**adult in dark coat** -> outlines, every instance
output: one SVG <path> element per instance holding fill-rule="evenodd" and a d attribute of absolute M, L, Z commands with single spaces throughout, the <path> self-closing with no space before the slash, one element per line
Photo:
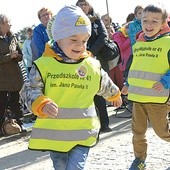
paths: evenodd
<path fill-rule="evenodd" d="M 101 51 L 104 46 L 105 42 L 108 38 L 108 34 L 104 24 L 98 15 L 94 12 L 93 8 L 89 3 L 88 1 L 84 0 L 78 0 L 76 4 L 76 5 L 80 7 L 89 18 L 91 21 L 92 28 L 92 32 L 91 36 L 88 41 L 87 46 L 87 50 L 88 50 L 99 60 L 101 64 L 103 69 L 108 73 L 109 72 L 109 68 L 108 61 L 104 59 L 105 58 L 101 55 Z M 101 126 L 101 132 L 108 132 L 112 130 L 109 127 L 109 119 L 106 106 L 106 102 L 104 98 L 100 96 L 96 95 L 94 98 L 95 105 L 99 114 L 100 118 Z"/>
<path fill-rule="evenodd" d="M 17 39 L 10 31 L 10 25 L 9 20 L 5 15 L 1 14 L 0 15 L 0 128 L 5 119 L 4 117 L 5 111 L 7 104 L 7 102 L 9 102 L 11 111 L 14 115 L 14 117 L 17 121 L 20 126 L 22 125 L 22 121 L 21 120 L 23 117 L 22 111 L 19 109 L 21 108 L 19 100 L 19 92 L 22 87 L 23 83 L 23 78 L 22 74 L 21 69 L 18 63 L 22 60 L 22 56 L 23 58 L 22 52 L 18 44 Z"/>

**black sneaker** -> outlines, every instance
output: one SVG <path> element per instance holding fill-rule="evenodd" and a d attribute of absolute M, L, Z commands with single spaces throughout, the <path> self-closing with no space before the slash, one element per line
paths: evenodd
<path fill-rule="evenodd" d="M 100 132 L 106 133 L 107 132 L 111 132 L 113 130 L 109 127 L 102 127 L 100 130 Z"/>

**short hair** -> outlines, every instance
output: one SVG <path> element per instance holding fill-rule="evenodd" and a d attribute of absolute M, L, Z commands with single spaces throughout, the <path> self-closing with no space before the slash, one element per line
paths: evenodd
<path fill-rule="evenodd" d="M 130 15 L 129 13 L 126 19 L 126 23 L 130 22 L 131 20 L 132 22 L 135 17 L 135 14 L 134 13 L 130 13 Z"/>
<path fill-rule="evenodd" d="M 6 21 L 9 21 L 8 17 L 4 14 L 0 14 L 0 35 L 2 35 L 2 28 Z"/>
<path fill-rule="evenodd" d="M 143 11 L 143 7 L 140 5 L 139 5 L 135 7 L 134 11 L 135 17 L 136 15 L 138 12 L 138 11 L 142 9 Z"/>
<path fill-rule="evenodd" d="M 31 32 L 33 32 L 33 29 L 30 27 L 29 27 L 26 29 L 26 33 Z"/>
<path fill-rule="evenodd" d="M 79 3 L 84 2 L 82 3 L 86 3 L 89 7 L 89 13 L 87 13 L 93 15 L 94 14 L 94 10 L 91 4 L 86 0 L 79 0 L 76 2 L 76 6 L 79 6 Z"/>
<path fill-rule="evenodd" d="M 101 16 L 102 21 L 104 17 L 108 17 L 110 21 L 111 24 L 112 22 L 112 18 L 107 14 L 105 14 Z"/>
<path fill-rule="evenodd" d="M 168 17 L 168 14 L 166 10 L 164 9 L 163 8 L 163 7 L 156 5 L 151 4 L 151 5 L 146 6 L 143 11 L 145 14 L 145 12 L 160 13 L 162 14 L 162 19 L 164 23 Z"/>
<path fill-rule="evenodd" d="M 38 17 L 40 20 L 42 11 L 46 11 L 48 13 L 52 15 L 51 9 L 50 11 L 48 8 L 42 7 L 44 8 L 41 8 L 38 12 Z"/>

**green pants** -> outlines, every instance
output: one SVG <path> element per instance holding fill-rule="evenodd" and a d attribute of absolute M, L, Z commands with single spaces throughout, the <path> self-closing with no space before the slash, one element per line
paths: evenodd
<path fill-rule="evenodd" d="M 153 128 L 156 134 L 162 139 L 168 142 L 170 142 L 170 123 L 168 120 L 168 114 L 170 111 L 170 106 L 167 104 L 150 104 L 138 103 L 134 102 L 133 105 L 132 127 L 133 139 L 133 143 L 134 155 L 142 160 L 145 160 L 147 155 L 147 141 L 145 133 L 146 133 L 148 125 L 148 121 L 150 124 Z"/>

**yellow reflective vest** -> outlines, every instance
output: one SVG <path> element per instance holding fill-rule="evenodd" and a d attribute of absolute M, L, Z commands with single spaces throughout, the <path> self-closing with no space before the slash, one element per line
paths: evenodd
<path fill-rule="evenodd" d="M 75 145 L 91 146 L 95 145 L 97 140 L 100 127 L 99 120 L 94 106 L 93 99 L 94 95 L 96 94 L 100 87 L 100 65 L 98 61 L 90 57 L 84 58 L 81 62 L 77 63 L 63 63 L 51 57 L 40 57 L 35 63 L 38 69 L 41 74 L 44 84 L 44 95 L 47 96 L 55 102 L 59 106 L 59 111 L 57 117 L 53 119 L 51 118 L 37 118 L 29 142 L 29 148 L 39 150 L 50 150 L 57 151 L 66 152 L 73 148 Z"/>
<path fill-rule="evenodd" d="M 168 44 L 170 44 L 170 36 L 166 36 L 149 42 L 136 42 L 133 47 L 133 61 L 130 68 L 128 78 L 129 89 L 128 90 L 128 99 L 133 101 L 145 103 L 164 103 L 168 100 L 169 94 L 169 89 L 165 89 L 161 92 L 157 92 L 152 88 L 154 83 L 159 82 L 161 78 L 169 69 L 170 68 L 168 60 L 168 52 L 170 48 Z"/>

